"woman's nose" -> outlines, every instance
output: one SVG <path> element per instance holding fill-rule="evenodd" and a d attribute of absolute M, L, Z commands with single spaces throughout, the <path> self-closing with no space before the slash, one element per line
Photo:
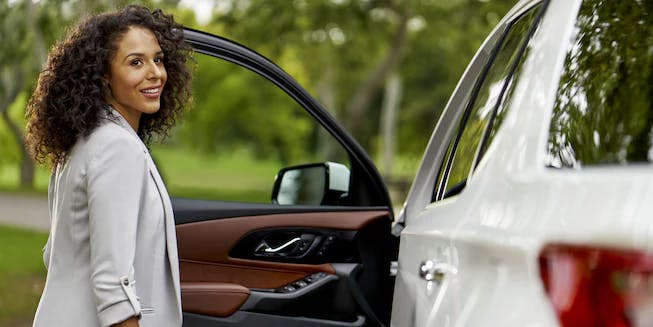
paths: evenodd
<path fill-rule="evenodd" d="M 152 79 L 156 79 L 161 78 L 165 69 L 162 65 L 155 62 L 151 62 L 150 65 L 149 74 L 148 78 Z"/>

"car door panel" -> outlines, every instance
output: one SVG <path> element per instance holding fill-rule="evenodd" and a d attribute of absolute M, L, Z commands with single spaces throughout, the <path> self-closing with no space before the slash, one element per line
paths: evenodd
<path fill-rule="evenodd" d="M 291 318 L 302 317 L 324 317 L 326 321 L 355 323 L 360 320 L 356 310 L 357 304 L 350 294 L 352 286 L 358 288 L 360 294 L 369 294 L 373 288 L 381 284 L 376 276 L 385 266 L 383 261 L 370 254 L 377 250 L 385 248 L 382 235 L 389 235 L 390 221 L 389 211 L 377 209 L 370 211 L 342 211 L 283 213 L 204 220 L 176 225 L 181 274 L 182 304 L 185 314 L 194 314 L 195 321 L 206 320 L 218 323 L 218 319 L 231 316 L 237 312 L 258 313 Z M 254 251 L 261 240 L 269 239 L 270 235 L 310 235 L 320 239 L 314 240 L 311 249 L 313 255 L 300 258 L 271 258 L 264 256 L 247 255 L 247 250 Z M 335 254 L 329 252 L 329 246 L 337 246 Z M 247 322 L 239 321 L 240 325 L 247 326 Z M 287 286 L 293 286 L 293 290 L 287 291 Z"/>
<path fill-rule="evenodd" d="M 253 232 L 269 229 L 288 228 L 305 231 L 309 228 L 316 231 L 321 230 L 321 234 L 333 234 L 332 230 L 357 231 L 376 221 L 389 221 L 388 213 L 383 211 L 374 211 L 370 212 L 325 212 L 280 214 L 219 219 L 177 225 L 178 248 L 181 266 L 182 281 L 202 281 L 206 279 L 237 283 L 244 286 L 253 288 L 274 289 L 294 280 L 316 272 L 335 273 L 329 263 L 303 264 L 300 259 L 294 263 L 269 261 L 264 258 L 256 260 L 233 257 L 228 254 L 237 249 L 240 241 Z"/>
<path fill-rule="evenodd" d="M 395 287 L 392 321 L 392 326 L 452 326 L 451 308 L 456 306 L 456 299 L 452 298 L 449 291 L 453 282 L 457 277 L 456 269 L 458 265 L 456 254 L 448 236 L 455 228 L 457 220 L 450 203 L 440 203 L 440 214 L 436 219 L 426 215 L 427 210 L 416 216 L 413 221 L 403 230 L 400 248 L 401 257 Z M 430 273 L 430 277 L 425 274 Z"/>

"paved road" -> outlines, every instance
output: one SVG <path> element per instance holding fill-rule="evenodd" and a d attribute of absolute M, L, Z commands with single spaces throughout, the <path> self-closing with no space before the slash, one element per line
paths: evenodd
<path fill-rule="evenodd" d="M 45 196 L 30 195 L 19 195 L 0 192 L 0 224 L 18 226 L 43 231 L 48 231 L 50 226 L 47 199 Z"/>

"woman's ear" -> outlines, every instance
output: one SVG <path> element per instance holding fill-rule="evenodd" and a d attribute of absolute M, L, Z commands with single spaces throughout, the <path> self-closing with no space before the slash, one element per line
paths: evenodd
<path fill-rule="evenodd" d="M 107 99 L 111 97 L 111 89 L 109 80 L 108 76 L 105 75 L 102 79 L 101 84 L 102 82 L 102 90 L 105 98 L 107 98 Z"/>
<path fill-rule="evenodd" d="M 103 86 L 107 88 L 110 88 L 111 85 L 110 80 L 110 76 L 109 74 L 105 74 L 104 76 L 103 74 L 102 80 Z"/>

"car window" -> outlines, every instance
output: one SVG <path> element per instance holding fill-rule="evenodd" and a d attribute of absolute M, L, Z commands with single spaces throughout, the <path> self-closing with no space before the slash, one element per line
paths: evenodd
<path fill-rule="evenodd" d="M 653 9 L 651 1 L 607 1 L 585 0 L 580 7 L 573 36 L 569 39 L 566 58 L 558 88 L 551 122 L 545 163 L 548 167 L 580 169 L 584 166 L 597 165 L 624 165 L 634 163 L 653 163 Z"/>
<path fill-rule="evenodd" d="M 465 187 L 467 178 L 482 155 L 479 151 L 481 143 L 493 118 L 497 111 L 497 106 L 509 85 L 508 80 L 519 58 L 524 45 L 529 35 L 530 28 L 538 14 L 539 5 L 522 15 L 508 26 L 484 72 L 480 75 L 466 109 L 459 122 L 459 129 L 450 141 L 446 155 L 441 167 L 434 194 L 433 200 L 437 200 L 457 194 Z"/>
<path fill-rule="evenodd" d="M 152 146 L 152 152 L 172 197 L 193 198 L 254 203 L 270 203 L 276 175 L 281 169 L 290 166 L 329 162 L 338 163 L 348 169 L 350 166 L 346 150 L 290 96 L 267 79 L 247 69 L 224 60 L 201 54 L 195 54 L 197 65 L 193 82 L 193 105 L 181 120 L 181 124 L 172 131 L 171 136 L 164 144 Z"/>

